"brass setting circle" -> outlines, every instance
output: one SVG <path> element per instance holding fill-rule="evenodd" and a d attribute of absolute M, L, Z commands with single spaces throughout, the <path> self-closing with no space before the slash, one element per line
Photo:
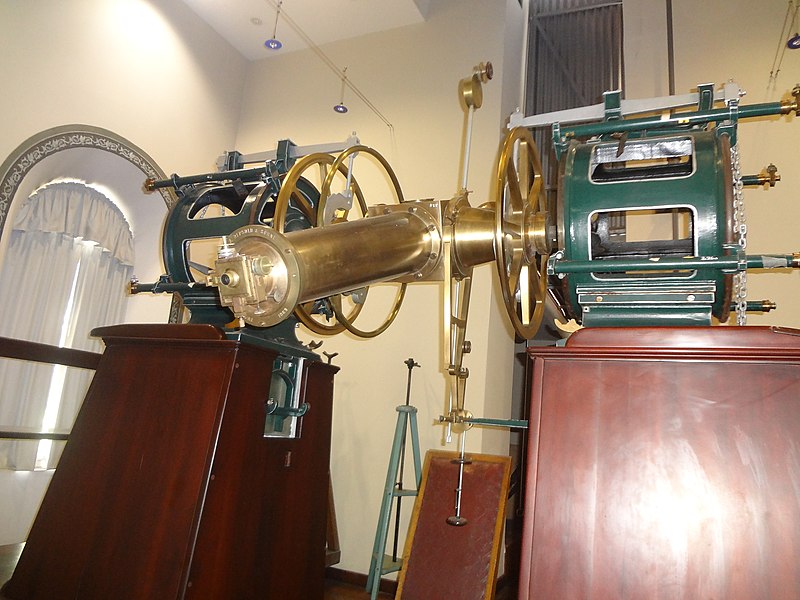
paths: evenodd
<path fill-rule="evenodd" d="M 249 324 L 258 327 L 269 327 L 284 321 L 292 312 L 300 295 L 302 280 L 302 268 L 296 257 L 292 246 L 283 235 L 272 228 L 262 225 L 254 224 L 240 228 L 229 235 L 228 240 L 240 256 L 254 257 L 249 264 L 253 279 L 254 289 L 264 291 L 244 305 L 235 313 Z M 267 262 L 273 266 L 267 275 L 259 275 L 253 267 L 253 262 Z"/>
<path fill-rule="evenodd" d="M 550 230 L 543 187 L 542 170 L 538 150 L 529 130 L 520 126 L 507 133 L 498 163 L 495 191 L 496 202 L 494 244 L 495 258 L 506 310 L 513 327 L 522 339 L 531 339 L 539 329 L 544 313 L 544 304 L 547 288 L 546 266 L 550 250 L 549 234 Z"/>

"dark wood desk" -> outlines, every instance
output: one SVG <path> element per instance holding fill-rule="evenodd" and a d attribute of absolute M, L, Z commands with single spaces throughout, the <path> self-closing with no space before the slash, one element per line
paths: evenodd
<path fill-rule="evenodd" d="M 582 330 L 563 348 L 530 349 L 533 372 L 520 598 L 640 599 L 800 599 L 800 344 L 800 331 L 759 328 L 719 327 Z"/>

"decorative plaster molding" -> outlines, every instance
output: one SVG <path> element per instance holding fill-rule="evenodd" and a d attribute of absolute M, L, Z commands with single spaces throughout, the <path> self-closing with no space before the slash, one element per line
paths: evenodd
<path fill-rule="evenodd" d="M 166 178 L 165 174 L 147 154 L 127 140 L 108 130 L 85 125 L 67 125 L 46 130 L 29 138 L 14 150 L 0 167 L 0 237 L 12 202 L 23 179 L 37 163 L 60 151 L 79 148 L 93 148 L 113 153 L 128 161 L 138 168 L 148 177 L 159 179 Z M 160 193 L 169 209 L 177 200 L 170 189 L 161 189 Z"/>
<path fill-rule="evenodd" d="M 125 159 L 141 170 L 146 176 L 158 179 L 165 179 L 166 175 L 149 155 L 124 138 L 108 130 L 86 125 L 75 124 L 57 127 L 46 130 L 32 136 L 15 149 L 0 166 L 0 238 L 2 236 L 6 220 L 13 200 L 24 178 L 37 163 L 58 152 L 69 149 L 90 148 L 106 151 Z M 169 318 L 170 322 L 180 322 L 183 315 L 178 295 L 174 295 Z M 162 196 L 168 209 L 178 200 L 171 189 L 162 189 L 158 191 Z"/>

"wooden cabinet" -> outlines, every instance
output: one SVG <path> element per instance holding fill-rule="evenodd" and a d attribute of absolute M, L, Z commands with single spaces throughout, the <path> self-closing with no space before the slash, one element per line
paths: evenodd
<path fill-rule="evenodd" d="M 299 394 L 309 407 L 295 439 L 264 438 L 265 418 L 275 352 L 226 340 L 216 328 L 201 325 L 129 326 L 98 329 L 107 346 L 12 579 L 2 591 L 10 599 L 80 598 L 101 600 L 131 598 L 256 598 L 305 599 L 323 597 L 329 454 L 334 367 L 306 360 Z"/>
<path fill-rule="evenodd" d="M 530 349 L 533 371 L 520 598 L 605 599 L 609 598 L 768 599 L 800 598 L 800 378 L 800 331 L 752 327 L 589 329 L 576 333 L 565 347 Z"/>

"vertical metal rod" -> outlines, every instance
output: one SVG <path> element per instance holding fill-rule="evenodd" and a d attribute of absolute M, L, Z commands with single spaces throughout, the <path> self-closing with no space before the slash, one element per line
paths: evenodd
<path fill-rule="evenodd" d="M 345 194 L 348 198 L 352 198 L 352 190 L 353 166 L 355 158 L 357 153 L 354 153 L 349 156 L 348 163 L 348 169 L 346 181 L 346 187 Z"/>
<path fill-rule="evenodd" d="M 672 0 L 666 0 L 667 49 L 669 88 L 669 95 L 675 95 L 675 75 L 674 52 L 673 19 Z"/>
<path fill-rule="evenodd" d="M 405 452 L 407 430 L 404 428 L 402 435 L 400 447 L 400 461 L 397 481 L 395 485 L 398 491 L 403 491 Z M 401 505 L 402 497 L 398 496 L 396 500 L 395 522 L 393 540 L 393 545 L 392 560 L 397 561 L 398 542 L 401 513 Z M 410 400 L 411 382 L 412 372 L 413 368 L 421 366 L 412 358 L 408 358 L 404 363 L 408 368 L 406 397 L 405 400 L 405 406 L 409 406 Z"/>
<path fill-rule="evenodd" d="M 467 524 L 467 519 L 461 516 L 461 505 L 463 485 L 463 476 L 465 464 L 471 462 L 465 458 L 465 446 L 466 430 L 461 433 L 460 448 L 460 456 L 455 462 L 459 463 L 458 481 L 456 490 L 455 515 L 447 518 L 446 521 L 449 525 L 458 526 L 462 526 Z"/>
<path fill-rule="evenodd" d="M 462 432 L 461 437 L 458 482 L 458 486 L 456 490 L 456 517 L 461 518 L 461 501 L 463 480 L 463 476 L 465 452 L 465 444 L 466 432 Z"/>
<path fill-rule="evenodd" d="M 475 109 L 474 106 L 470 105 L 468 111 L 467 127 L 465 144 L 462 183 L 461 188 L 465 190 L 467 189 L 468 174 L 470 157 L 471 138 L 472 132 L 473 117 Z"/>

